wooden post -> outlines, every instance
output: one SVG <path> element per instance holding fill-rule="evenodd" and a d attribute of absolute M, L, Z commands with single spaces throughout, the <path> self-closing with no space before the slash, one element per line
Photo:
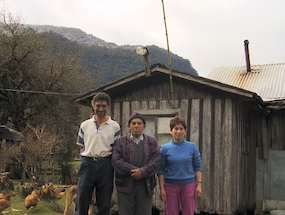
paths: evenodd
<path fill-rule="evenodd" d="M 1 172 L 5 172 L 5 153 L 6 143 L 6 139 L 3 138 L 1 144 L 1 157 L 2 161 L 1 163 L 0 170 Z"/>

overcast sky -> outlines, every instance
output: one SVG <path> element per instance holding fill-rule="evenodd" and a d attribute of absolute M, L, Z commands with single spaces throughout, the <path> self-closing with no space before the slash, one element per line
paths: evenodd
<path fill-rule="evenodd" d="M 229 66 L 245 66 L 244 39 L 249 40 L 249 49 L 251 64 L 285 63 L 285 0 L 279 0 L 164 0 L 170 51 L 184 58 L 189 60 L 200 76 L 206 77 L 212 67 Z M 21 15 L 24 24 L 51 25 L 78 28 L 103 40 L 121 45 L 154 45 L 167 49 L 166 33 L 163 16 L 163 5 L 161 0 L 0 0 L 0 6 L 5 8 L 14 15 Z"/>

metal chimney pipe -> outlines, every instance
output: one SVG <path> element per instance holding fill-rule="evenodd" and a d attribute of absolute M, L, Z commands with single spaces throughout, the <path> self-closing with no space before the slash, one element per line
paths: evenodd
<path fill-rule="evenodd" d="M 247 72 L 250 72 L 251 70 L 250 60 L 249 55 L 249 50 L 248 46 L 249 42 L 248 40 L 244 40 L 245 55 L 246 61 L 246 66 Z"/>

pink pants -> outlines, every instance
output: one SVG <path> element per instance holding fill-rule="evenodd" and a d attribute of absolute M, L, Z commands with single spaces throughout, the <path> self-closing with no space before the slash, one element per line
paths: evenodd
<path fill-rule="evenodd" d="M 194 215 L 195 210 L 196 206 L 196 196 L 195 198 L 196 183 L 194 182 L 189 184 L 183 185 L 173 185 L 165 183 L 166 198 L 165 207 L 165 215 L 178 215 L 180 210 L 180 203 L 181 205 L 182 211 L 182 215 Z"/>

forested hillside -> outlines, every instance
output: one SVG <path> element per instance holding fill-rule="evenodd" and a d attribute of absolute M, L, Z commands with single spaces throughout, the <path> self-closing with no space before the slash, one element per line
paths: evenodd
<path fill-rule="evenodd" d="M 39 32 L 44 32 L 57 35 L 59 40 L 65 40 L 65 43 L 71 47 L 74 42 L 80 45 L 82 53 L 81 60 L 82 58 L 82 68 L 93 73 L 96 80 L 96 86 L 101 85 L 113 81 L 144 69 L 143 57 L 137 55 L 135 51 L 137 46 L 123 45 L 125 46 L 119 46 L 114 43 L 110 43 L 89 34 L 87 34 L 79 29 L 53 26 L 39 25 L 35 26 L 29 25 L 34 28 Z M 198 75 L 196 70 L 192 66 L 189 60 L 183 58 L 171 53 L 172 69 L 196 75 Z M 160 63 L 168 66 L 167 50 L 153 45 L 147 47 L 150 54 L 150 65 Z"/>
<path fill-rule="evenodd" d="M 0 124 L 20 132 L 25 136 L 21 143 L 7 145 L 4 151 L 7 156 L 2 158 L 4 163 L 17 163 L 13 169 L 15 176 L 25 181 L 27 174 L 31 179 L 33 175 L 42 176 L 44 181 L 48 170 L 58 164 L 63 173 L 69 169 L 69 161 L 78 156 L 78 150 L 75 146 L 78 129 L 81 121 L 90 115 L 91 109 L 86 109 L 87 114 L 84 114 L 85 109 L 74 103 L 72 98 L 82 93 L 93 90 L 102 85 L 137 72 L 144 70 L 143 58 L 135 53 L 136 46 L 118 46 L 113 43 L 108 43 L 91 35 L 87 35 L 79 29 L 62 28 L 64 33 L 57 32 L 47 29 L 41 31 L 21 23 L 21 19 L 15 18 L 10 14 L 0 13 Z M 151 64 L 161 63 L 167 66 L 167 51 L 155 46 L 148 46 Z M 172 54 L 172 69 L 196 74 L 189 61 Z"/>

